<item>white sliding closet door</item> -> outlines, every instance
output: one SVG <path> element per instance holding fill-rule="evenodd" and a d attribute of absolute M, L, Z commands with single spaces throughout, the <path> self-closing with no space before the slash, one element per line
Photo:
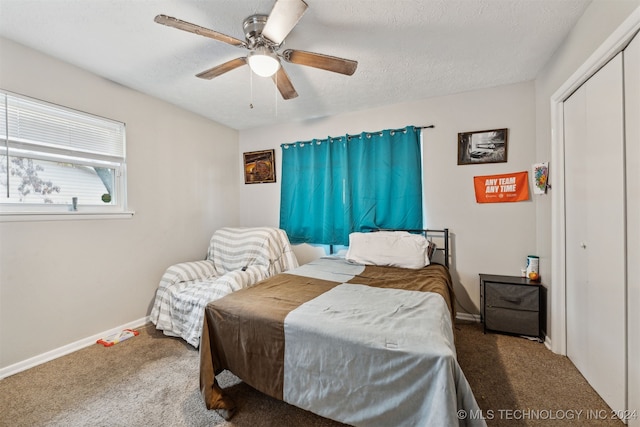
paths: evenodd
<path fill-rule="evenodd" d="M 564 104 L 565 152 L 566 246 L 567 355 L 594 388 L 613 409 L 622 410 L 626 409 L 626 252 L 624 144 L 624 126 L 623 67 L 622 54 L 618 54 L 575 92 Z"/>
<path fill-rule="evenodd" d="M 567 249 L 566 254 L 567 354 L 577 368 L 584 374 L 588 369 L 589 364 L 587 347 L 588 341 L 588 329 L 585 322 L 588 318 L 589 309 L 588 304 L 589 293 L 586 284 L 588 280 L 588 274 L 587 269 L 582 267 L 587 262 L 587 254 L 582 245 L 587 243 L 581 241 L 587 233 L 587 223 L 586 214 L 589 202 L 588 193 L 588 185 L 589 167 L 582 154 L 585 149 L 587 140 L 586 117 L 586 87 L 582 86 L 564 103 L 565 159 L 566 226 L 565 226 Z M 577 251 L 576 245 L 582 249 Z"/>
<path fill-rule="evenodd" d="M 628 407 L 630 411 L 636 410 L 636 418 L 629 418 L 629 427 L 640 427 L 640 36 L 636 36 L 624 51 L 626 136 L 627 210 L 627 279 L 628 375 Z"/>

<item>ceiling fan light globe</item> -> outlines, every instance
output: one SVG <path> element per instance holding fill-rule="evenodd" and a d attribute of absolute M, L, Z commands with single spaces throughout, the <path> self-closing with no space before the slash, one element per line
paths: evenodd
<path fill-rule="evenodd" d="M 251 53 L 248 57 L 248 62 L 250 67 L 253 72 L 259 76 L 264 77 L 269 77 L 276 73 L 280 67 L 280 63 L 276 56 L 270 53 L 264 53 L 255 51 Z"/>

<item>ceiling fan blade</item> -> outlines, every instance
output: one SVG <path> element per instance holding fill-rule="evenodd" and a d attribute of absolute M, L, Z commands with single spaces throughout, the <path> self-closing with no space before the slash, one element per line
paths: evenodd
<path fill-rule="evenodd" d="M 244 65 L 248 62 L 246 57 L 240 57 L 242 58 L 237 58 L 214 67 L 208 70 L 202 72 L 196 75 L 197 77 L 205 79 L 212 79 L 232 70 Z"/>
<path fill-rule="evenodd" d="M 207 37 L 238 47 L 247 47 L 247 44 L 243 41 L 221 33 L 172 17 L 165 15 L 157 15 L 154 20 L 157 23 L 182 30 Z"/>
<path fill-rule="evenodd" d="M 282 53 L 282 57 L 288 62 L 296 64 L 308 66 L 321 69 L 346 75 L 352 75 L 356 70 L 358 63 L 356 61 L 315 53 L 297 50 L 287 49 Z"/>
<path fill-rule="evenodd" d="M 281 44 L 305 12 L 308 6 L 303 0 L 276 0 L 265 25 L 262 31 L 262 35 L 277 45 Z"/>
<path fill-rule="evenodd" d="M 278 89 L 282 96 L 286 100 L 296 98 L 298 95 L 290 80 L 288 75 L 282 66 L 280 66 L 277 72 L 272 76 L 272 80 L 275 82 Z"/>

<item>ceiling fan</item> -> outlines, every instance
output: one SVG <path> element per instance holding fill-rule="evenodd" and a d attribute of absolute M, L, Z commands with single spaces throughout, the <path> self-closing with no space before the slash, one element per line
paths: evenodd
<path fill-rule="evenodd" d="M 205 79 L 212 79 L 244 65 L 248 64 L 253 72 L 264 77 L 271 77 L 275 83 L 280 93 L 285 100 L 294 98 L 298 95 L 281 63 L 281 59 L 287 62 L 316 68 L 351 76 L 357 68 L 357 61 L 340 58 L 322 54 L 290 49 L 279 52 L 286 37 L 291 31 L 305 12 L 308 6 L 303 0 L 276 0 L 270 14 L 266 15 L 257 14 L 250 16 L 244 20 L 243 26 L 245 34 L 245 41 L 172 17 L 161 14 L 155 17 L 154 21 L 161 24 L 207 37 L 241 48 L 249 49 L 247 56 L 236 58 L 199 73 L 197 77 Z"/>

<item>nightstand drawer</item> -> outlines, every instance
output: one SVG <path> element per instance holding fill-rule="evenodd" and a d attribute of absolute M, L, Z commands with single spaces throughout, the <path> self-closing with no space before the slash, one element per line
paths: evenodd
<path fill-rule="evenodd" d="M 491 307 L 495 307 L 508 309 L 534 311 L 539 311 L 539 289 L 534 286 L 522 286 L 490 282 L 486 282 L 485 285 L 485 302 L 487 310 Z"/>
<path fill-rule="evenodd" d="M 492 307 L 486 307 L 485 326 L 487 329 L 522 335 L 538 336 L 540 332 L 539 329 L 539 313 L 532 311 L 524 311 Z"/>

